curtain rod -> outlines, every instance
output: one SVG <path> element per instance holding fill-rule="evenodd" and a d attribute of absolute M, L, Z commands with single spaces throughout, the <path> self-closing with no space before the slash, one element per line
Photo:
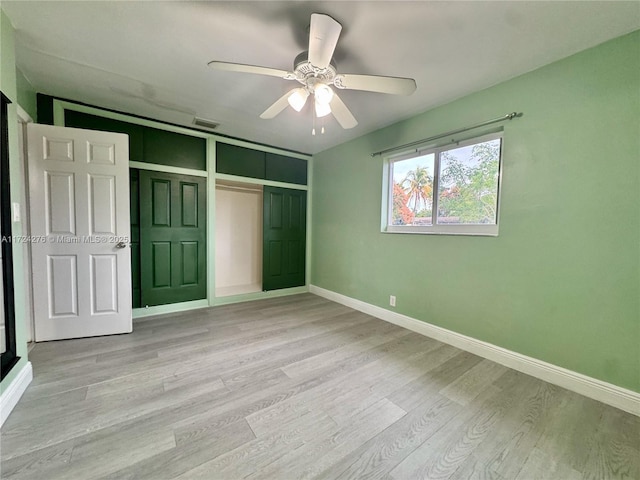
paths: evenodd
<path fill-rule="evenodd" d="M 493 119 L 460 129 L 454 130 L 409 143 L 372 153 L 371 156 L 372 157 L 399 150 L 414 146 L 423 144 L 430 141 L 442 138 L 475 129 L 484 126 L 520 117 L 524 114 L 522 113 L 512 112 L 501 117 Z"/>

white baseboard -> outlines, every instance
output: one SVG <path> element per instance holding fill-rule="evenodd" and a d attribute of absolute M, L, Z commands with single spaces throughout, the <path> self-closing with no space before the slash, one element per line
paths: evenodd
<path fill-rule="evenodd" d="M 0 397 L 0 426 L 2 426 L 22 396 L 24 392 L 31 382 L 33 377 L 32 365 L 31 362 L 27 362 L 8 387 L 2 394 Z"/>
<path fill-rule="evenodd" d="M 309 290 L 312 293 L 362 312 L 472 353 L 508 367 L 615 407 L 640 417 L 640 393 L 629 390 L 543 361 L 479 340 L 370 304 L 311 284 Z"/>
<path fill-rule="evenodd" d="M 198 300 L 162 305 L 153 306 L 145 308 L 134 308 L 132 311 L 132 318 L 135 319 L 151 316 L 182 312 L 200 308 L 205 308 L 209 307 L 209 302 L 206 300 Z"/>

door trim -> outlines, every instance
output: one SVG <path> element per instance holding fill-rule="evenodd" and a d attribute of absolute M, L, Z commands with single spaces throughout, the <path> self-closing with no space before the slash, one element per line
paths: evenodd
<path fill-rule="evenodd" d="M 28 238 L 30 237 L 30 212 L 29 195 L 28 172 L 28 151 L 27 124 L 34 122 L 30 115 L 20 105 L 16 105 L 19 128 L 18 134 L 22 136 L 22 149 L 20 153 L 20 157 L 22 178 L 22 189 L 20 201 L 24 203 L 21 209 L 22 216 L 21 220 L 22 234 Z M 25 322 L 27 330 L 27 342 L 34 342 L 35 338 L 34 310 L 33 299 L 33 283 L 31 273 L 31 243 L 25 242 L 23 256 L 24 261 L 23 266 L 22 281 L 25 286 Z"/>
<path fill-rule="evenodd" d="M 295 190 L 299 190 L 308 191 L 309 189 L 307 185 L 294 184 L 283 182 L 274 181 L 233 175 L 217 173 L 215 178 L 218 180 L 235 182 L 258 185 L 275 187 L 284 188 Z"/>
<path fill-rule="evenodd" d="M 3 298 L 4 320 L 5 350 L 0 356 L 0 381 L 4 379 L 21 358 L 17 354 L 15 305 L 13 248 L 14 242 L 10 241 L 13 232 L 12 217 L 12 201 L 10 183 L 9 129 L 8 106 L 13 102 L 0 91 L 0 133 L 2 137 L 0 155 L 0 177 L 1 181 L 0 202 L 1 206 L 0 217 L 0 234 L 9 240 L 1 242 L 2 256 L 2 280 Z"/>
<path fill-rule="evenodd" d="M 204 178 L 208 177 L 208 173 L 203 170 L 197 170 L 185 168 L 146 163 L 147 162 L 130 161 L 129 164 L 130 169 L 136 169 L 153 171 L 167 173 L 173 173 L 182 175 L 186 175 L 204 177 Z"/>

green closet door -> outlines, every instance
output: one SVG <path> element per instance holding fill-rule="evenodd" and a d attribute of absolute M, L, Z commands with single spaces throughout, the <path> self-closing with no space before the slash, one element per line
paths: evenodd
<path fill-rule="evenodd" d="M 306 233 L 306 191 L 264 186 L 263 219 L 263 290 L 272 290 L 305 285 L 305 255 Z"/>
<path fill-rule="evenodd" d="M 143 306 L 149 306 L 182 302 L 206 298 L 206 178 L 140 170 L 139 176 L 140 194 L 140 246 L 141 268 L 141 300 Z"/>
<path fill-rule="evenodd" d="M 136 169 L 130 169 L 130 232 L 131 236 L 130 240 L 131 254 L 132 295 L 132 304 L 133 308 L 139 308 L 142 306 L 141 301 L 141 283 L 140 260 L 140 221 L 139 182 L 139 171 Z"/>

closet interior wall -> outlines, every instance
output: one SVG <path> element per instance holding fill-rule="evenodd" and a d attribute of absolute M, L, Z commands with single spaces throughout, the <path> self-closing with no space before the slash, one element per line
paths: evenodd
<path fill-rule="evenodd" d="M 263 190 L 261 185 L 217 181 L 215 192 L 216 197 L 215 260 L 215 275 L 216 297 L 221 297 L 262 291 L 262 250 L 263 220 L 262 216 L 263 204 Z"/>

